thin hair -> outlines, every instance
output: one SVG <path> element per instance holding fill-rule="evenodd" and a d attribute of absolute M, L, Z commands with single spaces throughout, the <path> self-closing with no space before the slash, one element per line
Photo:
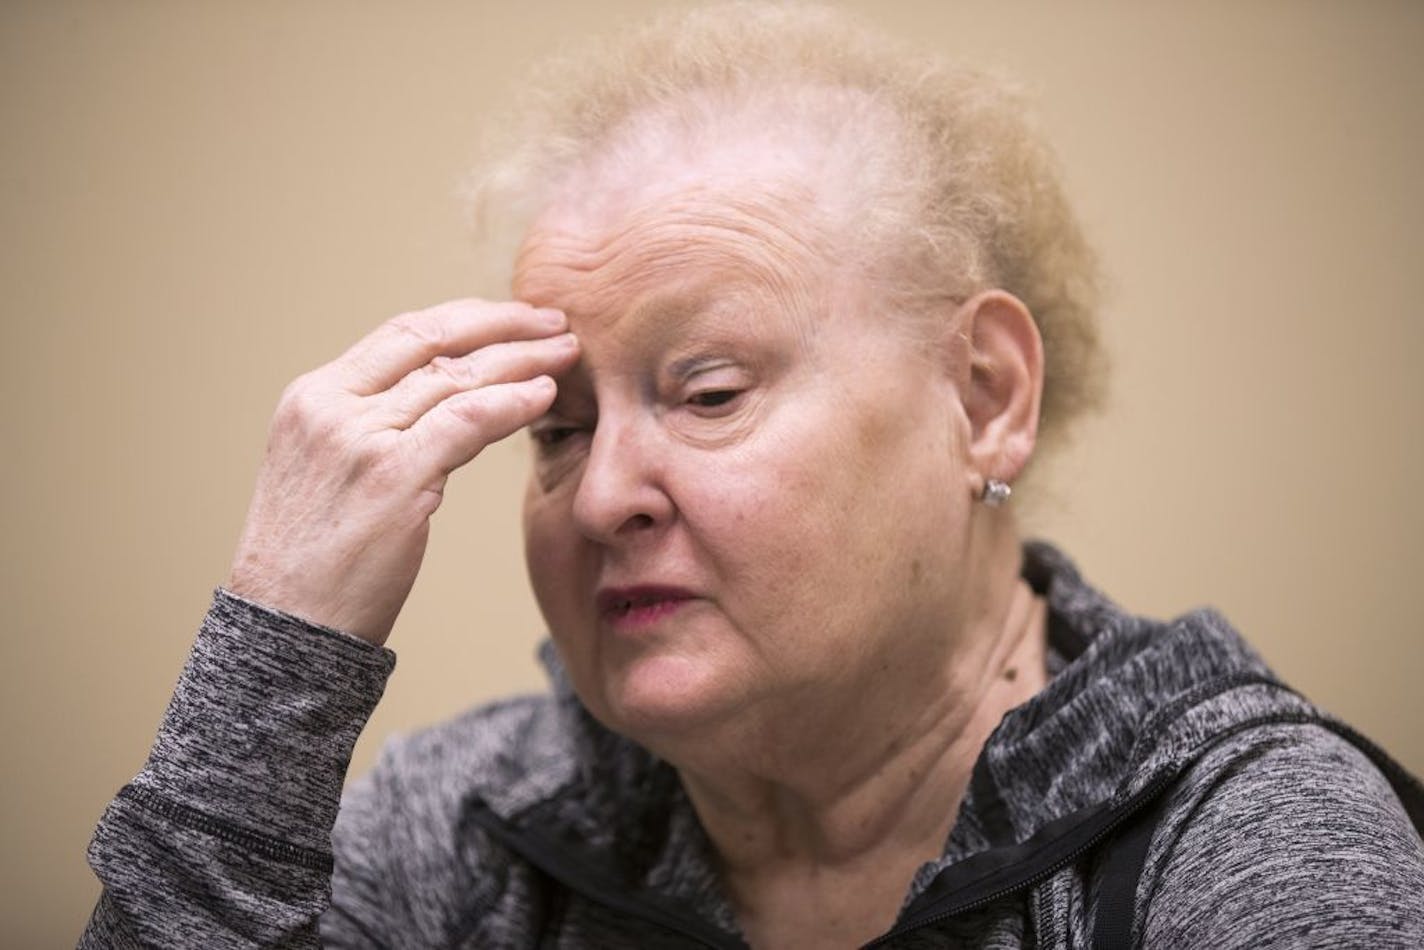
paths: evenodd
<path fill-rule="evenodd" d="M 693 134 L 724 116 L 773 104 L 788 119 L 853 152 L 856 181 L 855 247 L 873 278 L 903 309 L 922 310 L 990 288 L 1002 288 L 1022 300 L 1033 315 L 1044 343 L 1046 369 L 1039 439 L 1057 442 L 1072 421 L 1102 401 L 1105 373 L 1096 327 L 1099 285 L 1096 259 L 1064 194 L 1055 157 L 1037 129 L 1025 97 L 1007 80 L 914 51 L 878 33 L 842 11 L 814 5 L 731 2 L 682 11 L 543 63 L 517 98 L 508 121 L 498 123 L 468 189 L 473 222 L 492 257 L 506 268 L 523 233 L 557 188 L 591 161 L 626 143 L 629 125 L 656 115 Z"/>

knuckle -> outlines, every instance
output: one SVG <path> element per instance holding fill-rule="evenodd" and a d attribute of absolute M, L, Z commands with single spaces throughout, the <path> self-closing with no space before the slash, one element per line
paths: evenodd
<path fill-rule="evenodd" d="M 392 318 L 387 324 L 392 333 L 409 340 L 426 350 L 435 351 L 440 349 L 446 341 L 446 335 L 444 323 L 420 312 L 408 312 Z"/>
<path fill-rule="evenodd" d="M 461 388 L 471 385 L 474 381 L 474 376 L 471 365 L 468 361 L 445 356 L 436 356 L 427 364 L 429 373 L 439 379 L 452 383 Z"/>
<path fill-rule="evenodd" d="M 315 387 L 308 376 L 304 375 L 292 381 L 283 391 L 278 403 L 275 418 L 278 422 L 288 425 L 302 423 L 316 414 L 319 400 Z"/>
<path fill-rule="evenodd" d="M 274 434 L 298 439 L 331 441 L 338 438 L 344 422 L 336 396 L 311 378 L 309 374 L 294 381 L 284 390 L 273 417 L 272 429 Z"/>
<path fill-rule="evenodd" d="M 478 429 L 482 429 L 490 422 L 492 414 L 490 406 L 483 399 L 467 398 L 456 398 L 446 401 L 445 405 L 448 412 L 452 413 L 458 421 L 467 426 Z"/>
<path fill-rule="evenodd" d="M 280 399 L 280 403 L 285 404 L 297 399 L 303 394 L 313 388 L 311 373 L 305 373 L 290 381 L 283 390 Z"/>

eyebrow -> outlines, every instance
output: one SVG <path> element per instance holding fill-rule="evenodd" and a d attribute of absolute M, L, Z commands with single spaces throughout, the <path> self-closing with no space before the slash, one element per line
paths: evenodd
<path fill-rule="evenodd" d="M 712 292 L 700 289 L 690 294 L 682 291 L 658 294 L 636 305 L 623 318 L 631 323 L 638 332 L 637 338 L 652 348 L 665 348 L 686 332 L 687 327 L 706 315 L 716 302 Z"/>
<path fill-rule="evenodd" d="M 666 368 L 666 373 L 674 379 L 684 379 L 704 370 L 709 370 L 731 365 L 732 361 L 719 357 L 710 357 L 704 354 L 695 354 L 675 361 Z"/>

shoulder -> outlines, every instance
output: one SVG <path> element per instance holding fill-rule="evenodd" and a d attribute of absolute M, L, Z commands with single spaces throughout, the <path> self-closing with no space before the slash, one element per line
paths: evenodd
<path fill-rule="evenodd" d="M 441 724 L 389 739 L 372 771 L 351 784 L 345 797 L 351 805 L 364 798 L 398 797 L 402 810 L 449 812 L 471 797 L 503 797 L 522 792 L 534 796 L 546 794 L 563 782 L 573 756 L 574 739 L 566 725 L 566 715 L 552 695 L 531 695 L 507 699 L 471 709 Z"/>
<path fill-rule="evenodd" d="M 388 740 L 375 767 L 348 785 L 331 839 L 336 865 L 332 883 L 332 909 L 323 921 L 324 932 L 333 938 L 355 927 L 363 934 L 383 926 L 418 944 L 444 943 L 445 928 L 482 908 L 481 914 L 519 890 L 513 883 L 524 879 L 523 864 L 485 831 L 467 821 L 470 804 L 477 800 L 518 808 L 517 795 L 533 801 L 564 787 L 569 763 L 567 732 L 555 698 L 531 695 L 482 706 L 433 727 Z"/>
<path fill-rule="evenodd" d="M 1139 900 L 1148 902 L 1143 944 L 1150 946 L 1424 946 L 1424 844 L 1386 779 L 1362 751 L 1321 724 L 1295 723 L 1257 727 L 1222 741 L 1189 770 L 1175 788 L 1149 853 Z"/>
<path fill-rule="evenodd" d="M 470 763 L 491 764 L 508 756 L 512 748 L 528 743 L 535 734 L 544 734 L 556 727 L 559 712 L 551 695 L 536 694 L 508 698 L 470 709 L 444 722 L 388 740 L 382 754 L 381 767 L 411 769 L 418 771 L 455 769 L 461 771 Z"/>

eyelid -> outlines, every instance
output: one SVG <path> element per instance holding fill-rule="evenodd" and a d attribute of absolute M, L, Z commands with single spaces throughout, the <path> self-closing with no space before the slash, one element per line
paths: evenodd
<path fill-rule="evenodd" d="M 747 377 L 746 369 L 740 364 L 728 359 L 718 359 L 680 368 L 673 374 L 683 387 L 689 387 L 694 384 L 705 385 L 707 377 L 723 373 L 733 373 L 741 377 Z"/>
<path fill-rule="evenodd" d="M 554 450 L 584 429 L 583 424 L 552 414 L 548 414 L 530 423 L 527 428 L 530 438 L 541 450 Z"/>
<path fill-rule="evenodd" d="M 568 419 L 552 411 L 546 413 L 529 423 L 527 427 L 531 433 L 564 426 L 570 424 Z"/>
<path fill-rule="evenodd" d="M 684 384 L 681 402 L 698 414 L 712 416 L 725 414 L 734 410 L 740 401 L 741 397 L 753 383 L 746 371 L 735 363 L 721 362 L 695 371 L 689 375 Z M 727 396 L 708 403 L 700 401 L 708 396 Z"/>

